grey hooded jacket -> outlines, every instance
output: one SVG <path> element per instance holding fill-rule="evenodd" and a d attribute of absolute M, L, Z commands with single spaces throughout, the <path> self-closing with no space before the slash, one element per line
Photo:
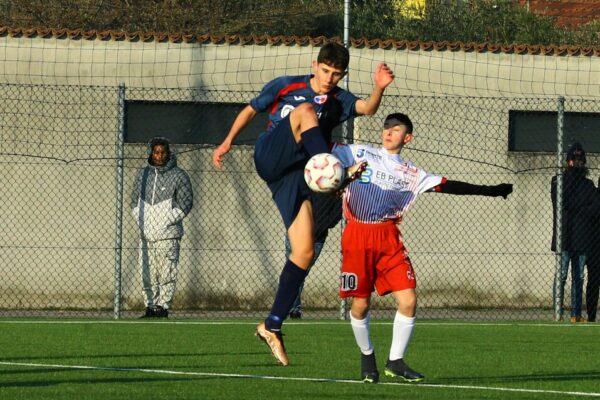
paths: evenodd
<path fill-rule="evenodd" d="M 157 167 L 151 165 L 149 161 L 147 166 L 139 171 L 134 183 L 130 204 L 132 212 L 138 223 L 143 238 L 150 241 L 162 240 L 182 237 L 184 232 L 182 221 L 190 211 L 193 205 L 193 192 L 189 176 L 184 170 L 178 167 L 175 154 L 171 153 L 168 161 L 165 166 Z"/>

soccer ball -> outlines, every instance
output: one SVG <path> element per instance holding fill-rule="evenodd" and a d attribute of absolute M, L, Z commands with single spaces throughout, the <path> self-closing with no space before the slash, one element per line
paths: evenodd
<path fill-rule="evenodd" d="M 320 153 L 311 157 L 305 166 L 304 175 L 305 180 L 310 189 L 316 192 L 327 193 L 333 192 L 339 189 L 345 176 L 345 171 L 340 160 L 331 154 L 327 153 Z"/>

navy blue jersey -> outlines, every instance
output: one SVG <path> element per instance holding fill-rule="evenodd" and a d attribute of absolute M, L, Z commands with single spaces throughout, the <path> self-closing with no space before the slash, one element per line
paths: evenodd
<path fill-rule="evenodd" d="M 329 95 L 334 97 L 342 104 L 343 112 L 339 120 L 339 124 L 351 117 L 357 116 L 355 105 L 358 98 L 351 93 L 336 86 L 328 94 L 320 95 L 314 92 L 310 85 L 310 80 L 313 75 L 302 75 L 300 76 L 282 76 L 271 81 L 266 84 L 259 95 L 250 101 L 250 106 L 257 112 L 269 111 L 269 124 L 265 131 L 269 132 L 271 130 L 294 109 L 299 105 L 306 102 L 312 103 L 318 116 L 320 116 L 321 107 L 327 100 Z"/>

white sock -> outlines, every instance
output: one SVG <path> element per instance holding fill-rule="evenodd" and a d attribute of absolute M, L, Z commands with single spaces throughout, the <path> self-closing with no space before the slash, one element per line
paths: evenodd
<path fill-rule="evenodd" d="M 370 319 L 369 313 L 364 319 L 360 320 L 353 317 L 351 312 L 350 314 L 351 324 L 355 339 L 358 346 L 363 354 L 368 355 L 372 354 L 374 350 L 370 338 L 370 329 L 369 325 Z"/>
<path fill-rule="evenodd" d="M 392 361 L 403 358 L 406 350 L 410 341 L 415 323 L 415 317 L 407 317 L 397 312 L 396 313 L 393 325 L 393 333 L 392 342 L 390 350 L 389 359 Z"/>

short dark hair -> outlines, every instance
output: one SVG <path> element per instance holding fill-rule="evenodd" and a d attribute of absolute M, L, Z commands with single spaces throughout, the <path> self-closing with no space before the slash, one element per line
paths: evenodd
<path fill-rule="evenodd" d="M 334 67 L 344 71 L 348 68 L 350 56 L 347 48 L 335 42 L 329 42 L 320 49 L 317 59 L 317 62 L 326 64 Z"/>
<path fill-rule="evenodd" d="M 154 147 L 158 145 L 163 145 L 165 148 L 169 156 L 171 155 L 170 142 L 166 137 L 156 136 L 158 137 L 154 137 L 149 141 L 148 146 L 148 154 L 150 155 L 153 151 Z"/>
<path fill-rule="evenodd" d="M 412 134 L 413 132 L 413 123 L 407 115 L 400 113 L 392 113 L 387 116 L 384 121 L 384 127 L 388 128 L 395 125 L 404 125 L 407 129 L 407 133 Z"/>

